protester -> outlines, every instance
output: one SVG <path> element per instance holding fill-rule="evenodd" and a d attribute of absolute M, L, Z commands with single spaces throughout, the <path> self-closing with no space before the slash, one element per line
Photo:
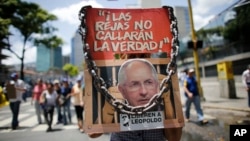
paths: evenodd
<path fill-rule="evenodd" d="M 56 105 L 57 113 L 57 123 L 56 124 L 64 123 L 63 122 L 63 117 L 61 111 L 61 107 L 64 101 L 63 97 L 62 99 L 61 88 L 60 81 L 56 79 L 55 81 L 54 79 L 53 85 L 54 83 L 54 88 L 58 95 L 59 99 Z"/>
<path fill-rule="evenodd" d="M 84 103 L 83 99 L 84 93 L 84 85 L 82 83 L 82 77 L 78 77 L 77 80 L 76 84 L 73 86 L 71 94 L 72 100 L 74 105 L 77 118 L 77 122 L 79 130 L 83 133 L 84 132 L 83 125 L 83 117 Z"/>
<path fill-rule="evenodd" d="M 72 123 L 71 116 L 71 112 L 70 108 L 71 104 L 70 98 L 71 88 L 70 86 L 67 78 L 64 78 L 63 81 L 63 85 L 61 89 L 61 91 L 62 95 L 60 96 L 63 96 L 65 101 L 64 102 L 62 106 L 63 110 L 63 121 L 64 125 L 67 125 L 68 123 L 70 124 Z"/>
<path fill-rule="evenodd" d="M 189 69 L 187 75 L 187 76 L 184 82 L 184 90 L 186 99 L 185 108 L 186 108 L 185 111 L 186 120 L 189 121 L 190 119 L 190 112 L 191 104 L 193 103 L 195 107 L 198 117 L 199 122 L 203 125 L 208 123 L 208 121 L 206 120 L 204 120 L 203 111 L 201 108 L 199 92 L 197 82 L 195 77 L 194 76 L 194 69 Z"/>
<path fill-rule="evenodd" d="M 48 126 L 47 130 L 46 130 L 47 132 L 52 131 L 53 116 L 54 112 L 54 107 L 55 107 L 58 100 L 58 96 L 56 91 L 54 90 L 53 83 L 49 82 L 48 84 L 47 82 L 47 90 L 43 91 L 40 97 L 40 102 L 44 111 L 44 117 L 46 122 Z"/>
<path fill-rule="evenodd" d="M 250 63 L 247 67 L 247 68 L 244 72 L 243 70 L 242 77 L 242 82 L 244 86 L 245 87 L 248 94 L 248 107 L 250 107 Z"/>
<path fill-rule="evenodd" d="M 44 84 L 42 79 L 40 78 L 38 78 L 37 83 L 36 82 L 34 89 L 33 87 L 33 91 L 31 103 L 33 105 L 34 103 L 35 111 L 37 116 L 38 122 L 38 124 L 42 124 L 42 117 L 41 119 L 42 109 L 40 103 L 40 97 L 43 91 L 46 90 L 46 85 Z"/>
<path fill-rule="evenodd" d="M 11 76 L 11 81 L 7 82 L 6 89 L 10 104 L 9 103 L 12 114 L 12 125 L 11 125 L 13 130 L 17 129 L 17 128 L 19 125 L 18 116 L 19 114 L 20 104 L 22 100 L 22 95 L 26 90 L 25 84 L 23 80 L 19 79 L 17 73 L 12 73 Z"/>

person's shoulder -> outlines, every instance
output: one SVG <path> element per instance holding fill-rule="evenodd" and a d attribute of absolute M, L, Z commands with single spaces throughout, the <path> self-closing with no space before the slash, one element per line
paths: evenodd
<path fill-rule="evenodd" d="M 25 84 L 25 82 L 21 79 L 17 79 L 17 83 L 21 84 Z"/>
<path fill-rule="evenodd" d="M 78 84 L 76 83 L 71 87 L 74 88 L 78 87 Z"/>
<path fill-rule="evenodd" d="M 186 75 L 184 78 L 184 81 L 188 81 L 189 78 L 191 78 Z"/>

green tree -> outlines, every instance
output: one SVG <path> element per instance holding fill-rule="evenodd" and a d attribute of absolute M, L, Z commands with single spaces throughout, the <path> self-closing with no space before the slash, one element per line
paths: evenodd
<path fill-rule="evenodd" d="M 70 64 L 65 64 L 63 67 L 63 71 L 65 71 L 68 75 L 72 76 L 70 77 L 77 76 L 79 74 L 79 70 L 77 66 Z"/>
<path fill-rule="evenodd" d="M 3 58 L 4 60 L 6 55 L 7 56 L 8 55 L 3 54 L 2 51 L 4 49 L 6 49 L 10 47 L 9 40 L 9 38 L 11 34 L 9 31 L 9 28 L 11 24 L 11 18 L 13 17 L 14 13 L 16 10 L 17 2 L 14 0 L 0 0 L 0 57 L 0 71 L 5 74 L 2 78 L 8 78 L 5 75 L 7 75 L 8 71 L 8 67 L 3 64 L 1 64 Z"/>
<path fill-rule="evenodd" d="M 3 5 L 9 8 L 10 9 L 14 7 L 15 5 L 15 10 L 10 18 L 11 24 L 18 31 L 19 31 L 22 37 L 23 46 L 22 47 L 22 51 L 20 56 L 9 46 L 7 49 L 15 55 L 21 62 L 20 74 L 20 78 L 23 79 L 24 77 L 23 68 L 24 70 L 24 64 L 25 52 L 27 49 L 35 45 L 36 46 L 40 44 L 43 44 L 48 47 L 58 47 L 62 45 L 63 43 L 62 39 L 52 34 L 57 30 L 57 29 L 52 26 L 50 22 L 57 20 L 57 17 L 54 15 L 49 13 L 38 5 L 34 3 L 24 2 L 20 0 L 2 0 L 4 1 Z M 13 7 L 13 5 L 8 5 L 8 1 L 12 1 L 16 3 Z M 27 46 L 28 41 L 32 46 Z"/>
<path fill-rule="evenodd" d="M 9 28 L 11 24 L 11 19 L 13 18 L 13 14 L 15 13 L 17 5 L 17 1 L 15 0 L 1 0 L 0 5 L 0 48 L 8 48 L 10 46 L 8 40 L 9 42 L 9 36 L 11 35 L 9 31 Z"/>

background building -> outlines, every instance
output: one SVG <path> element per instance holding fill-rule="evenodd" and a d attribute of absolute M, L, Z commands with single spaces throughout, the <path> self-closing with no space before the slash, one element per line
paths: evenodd
<path fill-rule="evenodd" d="M 141 8 L 157 8 L 161 7 L 161 0 L 153 0 L 155 1 L 149 0 L 140 0 L 139 4 L 141 5 Z"/>
<path fill-rule="evenodd" d="M 63 66 L 62 61 L 62 48 L 60 47 L 54 48 L 50 48 L 46 47 L 43 45 L 39 45 L 39 47 L 37 47 L 37 52 L 36 67 L 36 71 L 39 72 L 45 72 L 49 71 L 49 70 L 54 68 L 59 69 L 61 70 Z"/>
<path fill-rule="evenodd" d="M 63 59 L 62 61 L 63 65 L 70 63 L 70 55 L 65 55 L 64 54 Z"/>
<path fill-rule="evenodd" d="M 83 68 L 84 57 L 83 50 L 83 46 L 81 37 L 77 30 L 72 38 L 71 43 L 71 50 L 70 59 L 70 63 L 76 66 L 78 66 L 78 67 L 81 71 Z"/>
<path fill-rule="evenodd" d="M 188 35 L 189 33 L 190 35 L 191 29 L 189 14 L 188 7 L 186 7 L 176 6 L 175 8 L 174 6 L 174 11 L 175 15 L 177 18 L 178 25 L 179 37 L 180 39 Z"/>

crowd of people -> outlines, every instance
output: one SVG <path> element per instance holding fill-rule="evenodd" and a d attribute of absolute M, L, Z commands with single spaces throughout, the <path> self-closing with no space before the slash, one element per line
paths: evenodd
<path fill-rule="evenodd" d="M 31 103 L 34 107 L 37 118 L 38 124 L 47 124 L 48 126 L 46 132 L 49 132 L 53 130 L 52 127 L 54 112 L 56 109 L 57 116 L 57 120 L 56 124 L 61 124 L 65 125 L 72 124 L 72 119 L 71 106 L 74 106 L 77 119 L 77 124 L 80 132 L 84 132 L 83 127 L 83 118 L 84 102 L 83 98 L 84 94 L 84 85 L 82 76 L 79 76 L 74 83 L 66 78 L 64 78 L 61 80 L 46 81 L 41 78 L 38 78 L 32 90 Z M 20 104 L 22 100 L 22 96 L 27 89 L 23 80 L 19 79 L 17 73 L 12 73 L 10 77 L 12 79 L 7 82 L 5 86 L 8 99 L 10 103 L 10 107 L 12 114 L 12 124 L 11 126 L 13 130 L 17 129 L 19 127 L 19 123 L 18 119 Z"/>

